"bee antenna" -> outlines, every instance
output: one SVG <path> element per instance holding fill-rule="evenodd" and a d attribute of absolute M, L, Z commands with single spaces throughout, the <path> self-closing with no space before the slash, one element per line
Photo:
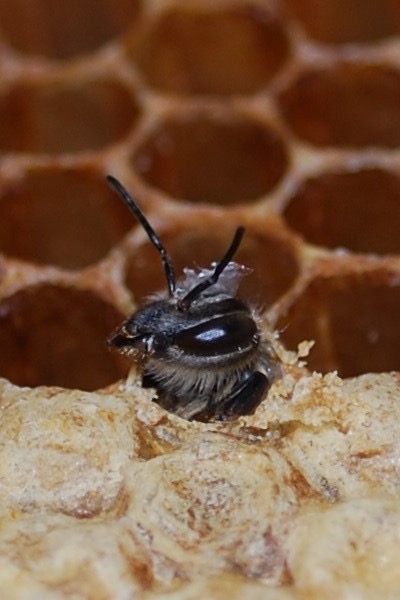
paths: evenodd
<path fill-rule="evenodd" d="M 119 181 L 111 175 L 107 175 L 107 180 L 111 185 L 119 194 L 122 198 L 127 206 L 139 221 L 149 238 L 160 254 L 163 264 L 170 296 L 173 296 L 176 288 L 176 282 L 174 270 L 171 259 L 160 239 L 149 223 L 141 210 L 133 198 Z"/>
<path fill-rule="evenodd" d="M 235 233 L 232 241 L 227 251 L 224 256 L 216 266 L 213 273 L 208 278 L 201 282 L 188 292 L 188 294 L 181 299 L 178 304 L 179 308 L 186 310 L 190 307 L 191 303 L 204 291 L 216 283 L 224 270 L 232 259 L 238 248 L 245 232 L 245 227 L 238 227 Z"/>

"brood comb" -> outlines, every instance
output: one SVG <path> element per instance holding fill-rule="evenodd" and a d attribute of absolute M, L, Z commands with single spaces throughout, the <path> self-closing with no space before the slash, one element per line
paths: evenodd
<path fill-rule="evenodd" d="M 0 2 L 0 364 L 2 416 L 0 423 L 1 471 L 0 588 L 12 597 L 143 598 L 261 598 L 379 597 L 399 594 L 399 375 L 400 345 L 400 2 L 393 0 L 314 0 L 112 0 Z M 286 372 L 254 415 L 229 424 L 188 423 L 156 406 L 133 373 L 125 384 L 130 362 L 107 351 L 105 339 L 143 299 L 165 285 L 156 251 L 104 180 L 108 173 L 118 178 L 133 193 L 170 252 L 178 273 L 194 264 L 206 267 L 222 256 L 237 226 L 246 226 L 246 234 L 236 260 L 254 270 L 241 287 L 242 295 L 265 310 L 265 324 L 291 352 L 304 340 L 316 341 L 304 365 L 277 344 Z"/>

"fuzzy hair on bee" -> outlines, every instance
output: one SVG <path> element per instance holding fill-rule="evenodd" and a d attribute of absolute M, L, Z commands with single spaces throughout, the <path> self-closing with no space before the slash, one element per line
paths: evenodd
<path fill-rule="evenodd" d="M 172 261 L 161 241 L 132 197 L 120 182 L 110 175 L 108 180 L 138 220 L 159 253 L 163 263 L 168 289 L 160 292 L 130 316 L 108 339 L 109 346 L 142 364 L 142 387 L 153 387 L 157 393 L 156 402 L 167 410 L 189 420 L 210 421 L 225 421 L 253 413 L 265 397 L 270 386 L 281 374 L 280 364 L 270 343 L 263 333 L 260 316 L 257 311 L 238 298 L 236 294 L 241 279 L 250 269 L 231 261 L 238 248 L 245 231 L 243 227 L 238 228 L 228 249 L 221 260 L 212 264 L 210 269 L 184 269 L 184 277 L 177 282 Z"/>

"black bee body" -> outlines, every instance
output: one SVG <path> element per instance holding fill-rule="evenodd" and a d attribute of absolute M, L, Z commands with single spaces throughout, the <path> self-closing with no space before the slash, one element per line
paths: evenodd
<path fill-rule="evenodd" d="M 119 182 L 109 176 L 110 181 L 139 219 L 152 241 L 160 251 L 164 264 L 169 290 L 134 313 L 109 339 L 109 344 L 122 353 L 136 357 L 143 363 L 143 387 L 155 387 L 158 393 L 156 402 L 168 410 L 188 419 L 205 420 L 226 420 L 253 413 L 264 397 L 270 385 L 280 374 L 280 369 L 270 345 L 262 336 L 257 314 L 235 296 L 239 280 L 247 269 L 230 261 L 240 243 L 245 229 L 239 228 L 230 247 L 223 259 L 210 270 L 204 269 L 197 272 L 190 269 L 185 270 L 186 278 L 176 284 L 172 264 L 163 246 L 140 210 Z"/>

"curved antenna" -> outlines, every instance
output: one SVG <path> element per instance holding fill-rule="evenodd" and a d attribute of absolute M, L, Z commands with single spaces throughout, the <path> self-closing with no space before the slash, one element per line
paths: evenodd
<path fill-rule="evenodd" d="M 161 241 L 132 197 L 124 187 L 117 179 L 110 175 L 107 175 L 107 180 L 111 185 L 119 194 L 122 198 L 127 206 L 136 217 L 146 232 L 149 238 L 160 254 L 163 264 L 169 291 L 169 295 L 173 297 L 176 287 L 176 282 L 174 270 L 170 257 Z"/>
<path fill-rule="evenodd" d="M 204 291 L 216 283 L 220 276 L 235 254 L 241 242 L 245 231 L 245 227 L 238 227 L 231 243 L 227 251 L 222 259 L 216 266 L 213 273 L 208 278 L 201 282 L 188 292 L 188 294 L 181 299 L 178 304 L 179 308 L 186 310 L 190 307 L 191 303 Z"/>

